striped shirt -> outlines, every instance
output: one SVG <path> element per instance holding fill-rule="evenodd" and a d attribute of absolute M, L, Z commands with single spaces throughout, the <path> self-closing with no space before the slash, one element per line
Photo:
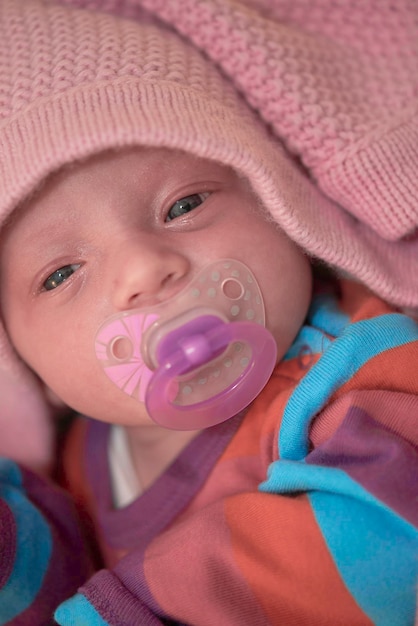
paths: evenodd
<path fill-rule="evenodd" d="M 114 509 L 108 459 L 109 425 L 81 418 L 72 432 L 66 453 L 68 482 L 81 509 L 92 520 L 106 567 L 97 572 L 57 609 L 54 619 L 63 626 L 83 625 L 104 626 L 175 624 L 238 626 L 248 625 L 323 626 L 413 626 L 416 613 L 418 533 L 418 324 L 390 308 L 361 286 L 343 281 L 340 298 L 324 290 L 315 297 L 306 323 L 285 358 L 278 365 L 267 386 L 245 413 L 200 433 L 146 492 L 124 508 Z M 8 516 L 14 516 L 13 506 L 8 507 Z"/>
<path fill-rule="evenodd" d="M 343 281 L 339 300 L 329 291 L 318 293 L 312 304 L 308 320 L 283 361 L 278 365 L 269 383 L 245 414 L 199 434 L 149 490 L 125 508 L 113 509 L 108 460 L 109 425 L 90 421 L 81 423 L 70 458 L 74 464 L 76 449 L 82 452 L 72 479 L 74 492 L 93 519 L 108 569 L 100 571 L 56 615 L 62 626 L 83 622 L 112 625 L 165 623 L 168 618 L 182 624 L 240 626 L 295 625 L 356 625 L 403 626 L 413 624 L 416 606 L 418 547 L 418 324 L 391 309 L 359 285 Z"/>

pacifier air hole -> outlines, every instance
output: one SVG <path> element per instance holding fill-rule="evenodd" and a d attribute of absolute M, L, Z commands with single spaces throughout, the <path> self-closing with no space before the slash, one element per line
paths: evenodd
<path fill-rule="evenodd" d="M 125 361 L 131 359 L 133 355 L 133 347 L 132 343 L 128 337 L 124 336 L 117 336 L 109 343 L 108 348 L 108 354 L 109 358 L 113 358 L 117 361 Z"/>
<path fill-rule="evenodd" d="M 244 288 L 241 282 L 234 278 L 228 278 L 223 281 L 221 287 L 224 294 L 228 298 L 232 300 L 238 300 L 243 296 L 244 292 Z"/>

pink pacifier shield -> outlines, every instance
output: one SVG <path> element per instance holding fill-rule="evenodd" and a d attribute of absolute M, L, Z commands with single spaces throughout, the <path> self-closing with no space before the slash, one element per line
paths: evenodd
<path fill-rule="evenodd" d="M 124 314 L 112 318 L 102 326 L 97 335 L 95 345 L 97 357 L 100 361 L 108 377 L 121 389 L 127 394 L 136 397 L 140 402 L 145 402 L 145 394 L 151 377 L 153 373 L 145 364 L 141 351 L 143 333 L 159 318 L 155 313 L 144 313 L 138 312 L 134 314 Z"/>
<path fill-rule="evenodd" d="M 276 345 L 272 336 L 264 327 L 264 308 L 260 289 L 251 271 L 239 261 L 226 259 L 214 263 L 204 268 L 190 284 L 174 298 L 154 307 L 123 312 L 107 320 L 99 330 L 96 339 L 96 354 L 109 378 L 126 393 L 145 403 L 149 414 L 156 423 L 172 429 L 191 430 L 211 426 L 227 419 L 244 408 L 258 395 L 270 376 L 276 361 Z"/>

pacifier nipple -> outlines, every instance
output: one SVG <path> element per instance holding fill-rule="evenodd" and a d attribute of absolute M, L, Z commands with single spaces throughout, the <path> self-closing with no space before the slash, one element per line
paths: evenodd
<path fill-rule="evenodd" d="M 257 396 L 268 380 L 276 363 L 277 350 L 275 340 L 264 326 L 265 320 L 262 296 L 255 278 L 247 267 L 238 261 L 226 259 L 209 265 L 182 291 L 170 300 L 151 308 L 123 312 L 107 320 L 99 330 L 96 337 L 96 353 L 107 375 L 120 389 L 144 403 L 151 418 L 164 427 L 181 430 L 195 430 L 211 426 L 228 419 L 246 407 Z"/>

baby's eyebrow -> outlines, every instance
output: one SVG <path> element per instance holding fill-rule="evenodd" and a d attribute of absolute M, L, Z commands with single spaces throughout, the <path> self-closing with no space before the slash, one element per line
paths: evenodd
<path fill-rule="evenodd" d="M 50 224 L 49 220 L 47 224 L 42 221 L 35 223 L 32 222 L 24 226 L 24 230 L 18 237 L 18 244 L 21 256 L 26 250 L 32 254 L 35 252 L 38 258 L 47 257 L 72 253 L 80 248 L 81 244 L 80 238 L 75 236 L 71 228 L 66 227 L 66 225 L 58 222 Z"/>

